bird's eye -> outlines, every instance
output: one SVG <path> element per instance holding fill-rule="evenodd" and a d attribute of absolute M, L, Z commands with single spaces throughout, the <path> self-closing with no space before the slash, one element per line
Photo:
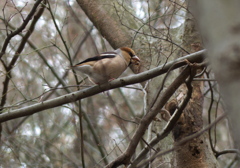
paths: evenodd
<path fill-rule="evenodd" d="M 127 53 L 132 57 L 135 55 L 131 52 Z"/>

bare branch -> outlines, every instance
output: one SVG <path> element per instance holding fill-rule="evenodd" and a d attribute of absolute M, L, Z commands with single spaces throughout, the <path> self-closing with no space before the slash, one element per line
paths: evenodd
<path fill-rule="evenodd" d="M 189 136 L 183 139 L 179 142 L 172 148 L 164 151 L 162 151 L 156 154 L 146 161 L 139 166 L 137 167 L 142 167 L 148 163 L 148 162 L 153 160 L 157 157 L 167 154 L 175 150 L 180 147 L 184 144 L 190 140 L 191 140 L 200 136 L 206 131 L 213 127 L 215 125 L 220 121 L 226 117 L 226 114 L 223 114 L 214 121 L 209 125 L 204 128 L 196 133 Z M 233 151 L 233 150 L 231 150 L 231 154 Z M 236 150 L 234 150 L 234 152 L 235 154 Z"/>
<path fill-rule="evenodd" d="M 6 102 L 8 89 L 9 82 L 11 78 L 11 71 L 19 57 L 21 52 L 23 51 L 24 47 L 27 42 L 28 39 L 31 35 L 35 27 L 36 22 L 38 21 L 44 10 L 44 9 L 43 5 L 42 7 L 37 13 L 34 17 L 34 18 L 30 26 L 28 31 L 25 36 L 23 36 L 22 40 L 10 63 L 9 64 L 6 68 L 7 74 L 3 83 L 3 87 L 2 96 L 0 104 L 0 111 L 1 111 Z M 26 20 L 31 16 L 31 18 L 29 20 L 33 17 L 31 15 L 33 15 L 35 11 L 32 14 L 32 10 L 26 19 Z M 10 35 L 6 38 L 11 37 L 11 33 Z M 36 9 L 37 7 L 35 3 Z M 20 32 L 21 31 L 17 32 L 20 33 Z M 1 56 L 1 52 L 0 54 Z"/>
<path fill-rule="evenodd" d="M 174 114 L 172 115 L 170 119 L 166 125 L 163 129 L 161 133 L 157 134 L 158 135 L 154 138 L 153 138 L 149 144 L 149 146 L 153 147 L 155 145 L 161 140 L 167 136 L 172 130 L 176 123 L 180 117 L 182 113 L 190 99 L 192 94 L 192 88 L 191 83 L 193 79 L 194 75 L 195 74 L 192 74 L 186 84 L 188 89 L 188 91 L 186 97 Z M 132 163 L 133 164 L 129 167 L 133 167 L 137 164 L 138 164 L 142 157 L 146 155 L 148 153 L 149 149 L 149 148 L 147 145 L 140 153 Z"/>
<path fill-rule="evenodd" d="M 185 82 L 185 81 L 190 74 L 190 69 L 189 67 L 185 67 L 185 68 L 182 72 L 172 83 L 160 97 L 159 95 L 158 101 L 157 99 L 156 103 L 149 111 L 141 120 L 139 125 L 132 138 L 125 152 L 107 166 L 107 168 L 114 168 L 123 164 L 126 165 L 128 165 L 132 156 L 134 153 L 138 144 L 145 132 L 149 125 L 156 116 L 160 110 L 161 109 L 162 109 L 164 105 L 168 100 L 174 93 L 183 82 Z"/>
<path fill-rule="evenodd" d="M 0 53 L 0 58 L 4 55 L 7 47 L 9 43 L 12 38 L 13 37 L 25 29 L 25 28 L 29 22 L 32 18 L 35 13 L 38 6 L 39 6 L 42 1 L 43 0 L 37 0 L 29 14 L 26 18 L 21 26 L 10 34 L 8 35 L 4 42 L 2 49 Z"/>
<path fill-rule="evenodd" d="M 155 77 L 163 74 L 167 72 L 170 67 L 174 64 L 176 64 L 175 68 L 179 68 L 187 63 L 182 61 L 186 59 L 190 62 L 199 62 L 203 60 L 203 54 L 205 54 L 205 50 L 204 50 L 197 52 L 178 59 L 162 66 L 157 67 L 139 74 L 123 78 L 117 79 L 111 82 L 102 85 L 94 86 L 93 87 L 74 92 L 46 101 L 42 102 L 26 107 L 14 110 L 11 110 L 7 112 L 0 114 L 0 122 L 4 122 L 13 119 L 29 115 L 31 115 L 40 111 L 52 108 L 78 100 L 91 96 L 104 91 L 136 83 L 142 82 Z"/>

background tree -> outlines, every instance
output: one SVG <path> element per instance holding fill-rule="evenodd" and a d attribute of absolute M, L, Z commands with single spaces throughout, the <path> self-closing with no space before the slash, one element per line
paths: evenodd
<path fill-rule="evenodd" d="M 234 147 L 229 131 L 227 118 L 223 120 L 225 115 L 217 84 L 203 56 L 205 52 L 191 11 L 187 3 L 181 0 L 167 1 L 121 1 L 99 0 L 57 1 L 40 0 L 34 1 L 21 1 L 7 0 L 0 2 L 2 7 L 1 20 L 1 54 L 1 100 L 0 104 L 1 140 L 1 167 L 8 167 L 105 167 L 116 167 L 124 165 L 131 167 L 191 167 L 193 164 L 202 167 L 234 166 L 237 150 L 222 150 Z M 133 74 L 129 68 L 123 75 L 124 79 L 117 79 L 109 83 L 98 86 L 93 86 L 84 75 L 78 75 L 68 69 L 69 66 L 86 58 L 108 50 L 115 49 L 122 46 L 128 46 L 133 48 L 142 60 L 140 70 L 132 65 L 132 71 L 140 74 Z"/>

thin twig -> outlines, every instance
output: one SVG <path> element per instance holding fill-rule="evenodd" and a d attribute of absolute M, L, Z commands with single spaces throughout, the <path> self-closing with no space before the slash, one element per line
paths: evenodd
<path fill-rule="evenodd" d="M 0 112 L 4 106 L 6 102 L 8 89 L 9 84 L 11 77 L 11 71 L 19 57 L 24 48 L 25 45 L 28 39 L 31 35 L 35 27 L 36 22 L 38 21 L 44 10 L 44 8 L 42 4 L 41 7 L 37 12 L 33 19 L 28 31 L 23 37 L 21 42 L 12 59 L 8 66 L 6 68 L 7 74 L 3 83 L 2 98 L 1 97 L 0 108 Z M 31 11 L 25 20 L 26 24 L 27 24 L 29 20 L 27 19 L 31 19 L 34 14 L 36 9 L 34 8 L 37 8 L 41 1 L 38 0 L 35 4 Z M 18 28 L 15 32 L 10 34 L 5 41 L 6 42 L 9 37 L 9 42 L 11 38 L 16 35 L 15 33 L 20 33 L 21 31 L 19 30 L 22 30 Z M 6 52 L 4 51 L 6 50 L 2 49 L 1 53 Z M 45 0 L 44 2 L 46 2 Z M 23 27 L 25 27 L 24 25 Z M 20 31 L 17 31 L 18 30 Z"/>
<path fill-rule="evenodd" d="M 14 31 L 9 34 L 5 40 L 3 44 L 2 49 L 0 53 L 0 58 L 4 55 L 8 45 L 11 39 L 16 35 L 23 31 L 27 25 L 34 15 L 37 10 L 38 7 L 42 1 L 43 0 L 37 0 L 32 9 L 24 21 L 21 26 L 20 26 Z"/>

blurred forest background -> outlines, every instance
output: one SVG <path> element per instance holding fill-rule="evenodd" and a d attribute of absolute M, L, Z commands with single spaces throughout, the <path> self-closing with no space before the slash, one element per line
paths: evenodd
<path fill-rule="evenodd" d="M 228 120 L 225 116 L 223 103 L 219 93 L 219 88 L 211 69 L 208 65 L 208 60 L 203 60 L 204 51 L 202 41 L 193 16 L 186 0 L 56 0 L 1 0 L 0 5 L 1 9 L 0 16 L 0 56 L 1 60 L 0 67 L 0 113 L 1 128 L 0 167 L 59 167 L 70 168 L 77 167 L 96 168 L 106 167 L 157 167 L 162 168 L 185 167 L 232 167 L 236 166 L 237 157 Z M 30 107 L 32 105 L 83 89 L 91 89 L 94 85 L 82 74 L 69 70 L 69 66 L 102 52 L 112 50 L 124 46 L 132 47 L 141 59 L 140 73 L 158 67 L 168 67 L 165 71 L 157 77 L 130 85 L 99 93 L 80 100 L 64 103 L 57 107 L 53 105 L 33 115 L 12 115 L 10 119 L 6 119 L 2 116 L 12 111 Z M 124 72 L 121 77 L 134 76 L 134 66 Z M 169 120 L 174 111 L 178 114 L 175 120 Z M 180 58 L 190 54 L 190 62 Z M 181 64 L 170 62 L 179 59 Z M 175 87 L 171 85 L 178 82 Z M 147 118 L 149 113 L 151 117 Z"/>

